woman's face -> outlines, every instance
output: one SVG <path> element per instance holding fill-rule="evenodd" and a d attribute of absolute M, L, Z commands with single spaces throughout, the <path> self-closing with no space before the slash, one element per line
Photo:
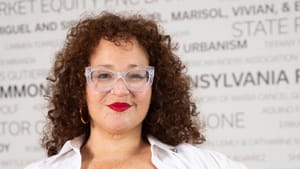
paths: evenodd
<path fill-rule="evenodd" d="M 118 79 L 111 90 L 106 92 L 99 92 L 90 86 L 86 84 L 87 104 L 91 121 L 91 130 L 105 131 L 111 133 L 122 133 L 130 131 L 141 131 L 142 122 L 147 114 L 150 103 L 152 90 L 151 87 L 146 88 L 144 92 L 132 92 L 128 90 L 123 80 L 124 79 Z M 118 72 L 122 72 L 138 66 L 149 66 L 148 56 L 144 49 L 143 49 L 134 38 L 128 42 L 121 42 L 121 45 L 117 46 L 112 42 L 102 39 L 93 53 L 90 58 L 90 66 L 101 66 Z"/>

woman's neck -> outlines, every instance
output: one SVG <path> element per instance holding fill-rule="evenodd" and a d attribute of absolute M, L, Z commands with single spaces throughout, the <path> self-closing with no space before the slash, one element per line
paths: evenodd
<path fill-rule="evenodd" d="M 86 143 L 82 148 L 81 152 L 85 155 L 85 158 L 87 158 L 91 160 L 100 158 L 113 157 L 117 159 L 122 159 L 129 158 L 135 155 L 140 153 L 147 145 L 143 140 L 141 135 L 141 131 L 138 129 L 134 130 L 136 131 L 132 131 L 124 133 L 111 133 L 95 130 L 91 130 L 91 133 Z"/>

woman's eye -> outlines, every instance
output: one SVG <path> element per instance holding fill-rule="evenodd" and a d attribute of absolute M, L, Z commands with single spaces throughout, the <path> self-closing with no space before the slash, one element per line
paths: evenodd
<path fill-rule="evenodd" d="M 134 79 L 141 79 L 145 77 L 139 74 L 134 74 L 129 76 L 131 77 L 129 78 Z"/>
<path fill-rule="evenodd" d="M 107 73 L 108 74 L 98 74 L 97 77 L 99 79 L 107 79 L 111 78 L 111 75 Z"/>
<path fill-rule="evenodd" d="M 98 72 L 100 73 L 96 73 L 92 76 L 96 79 L 101 80 L 108 80 L 112 78 L 113 76 L 112 77 L 111 73 L 107 73 L 101 72 L 103 73 Z"/>
<path fill-rule="evenodd" d="M 130 74 L 128 78 L 131 80 L 141 80 L 145 78 L 146 77 L 141 74 Z"/>

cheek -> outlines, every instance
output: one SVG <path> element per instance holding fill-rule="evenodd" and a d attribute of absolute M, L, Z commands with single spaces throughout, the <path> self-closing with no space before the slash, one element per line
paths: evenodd
<path fill-rule="evenodd" d="M 149 106 L 150 104 L 152 92 L 150 88 L 149 90 L 144 93 L 139 94 L 137 97 L 139 101 L 141 107 L 139 108 L 144 109 L 144 111 L 148 111 Z"/>
<path fill-rule="evenodd" d="M 100 92 L 95 92 L 94 90 L 89 87 L 86 87 L 86 93 L 87 105 L 90 107 L 97 106 L 98 104 L 103 102 L 103 99 L 105 94 L 99 93 Z"/>
<path fill-rule="evenodd" d="M 89 105 L 90 105 L 94 99 L 93 98 L 95 97 L 94 94 L 88 86 L 86 88 L 86 93 L 87 97 L 86 95 L 87 103 Z"/>

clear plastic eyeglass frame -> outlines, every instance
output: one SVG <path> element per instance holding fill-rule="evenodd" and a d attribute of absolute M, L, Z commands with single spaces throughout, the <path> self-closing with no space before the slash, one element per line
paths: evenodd
<path fill-rule="evenodd" d="M 85 68 L 85 76 L 87 80 L 88 85 L 98 92 L 106 92 L 111 91 L 114 87 L 116 83 L 119 79 L 122 79 L 127 89 L 132 92 L 141 92 L 145 91 L 148 87 L 152 85 L 154 77 L 155 68 L 152 66 L 139 66 L 135 67 L 123 72 L 117 72 L 110 69 L 106 67 L 102 66 L 90 66 Z M 130 86 L 126 80 L 126 75 L 127 77 L 128 73 L 135 71 L 139 71 L 142 70 L 146 71 L 147 79 L 147 81 L 142 87 L 138 88 L 134 88 Z M 102 71 L 110 73 L 113 75 L 113 82 L 108 87 L 102 88 L 98 88 L 93 81 L 92 73 L 97 71 Z"/>

